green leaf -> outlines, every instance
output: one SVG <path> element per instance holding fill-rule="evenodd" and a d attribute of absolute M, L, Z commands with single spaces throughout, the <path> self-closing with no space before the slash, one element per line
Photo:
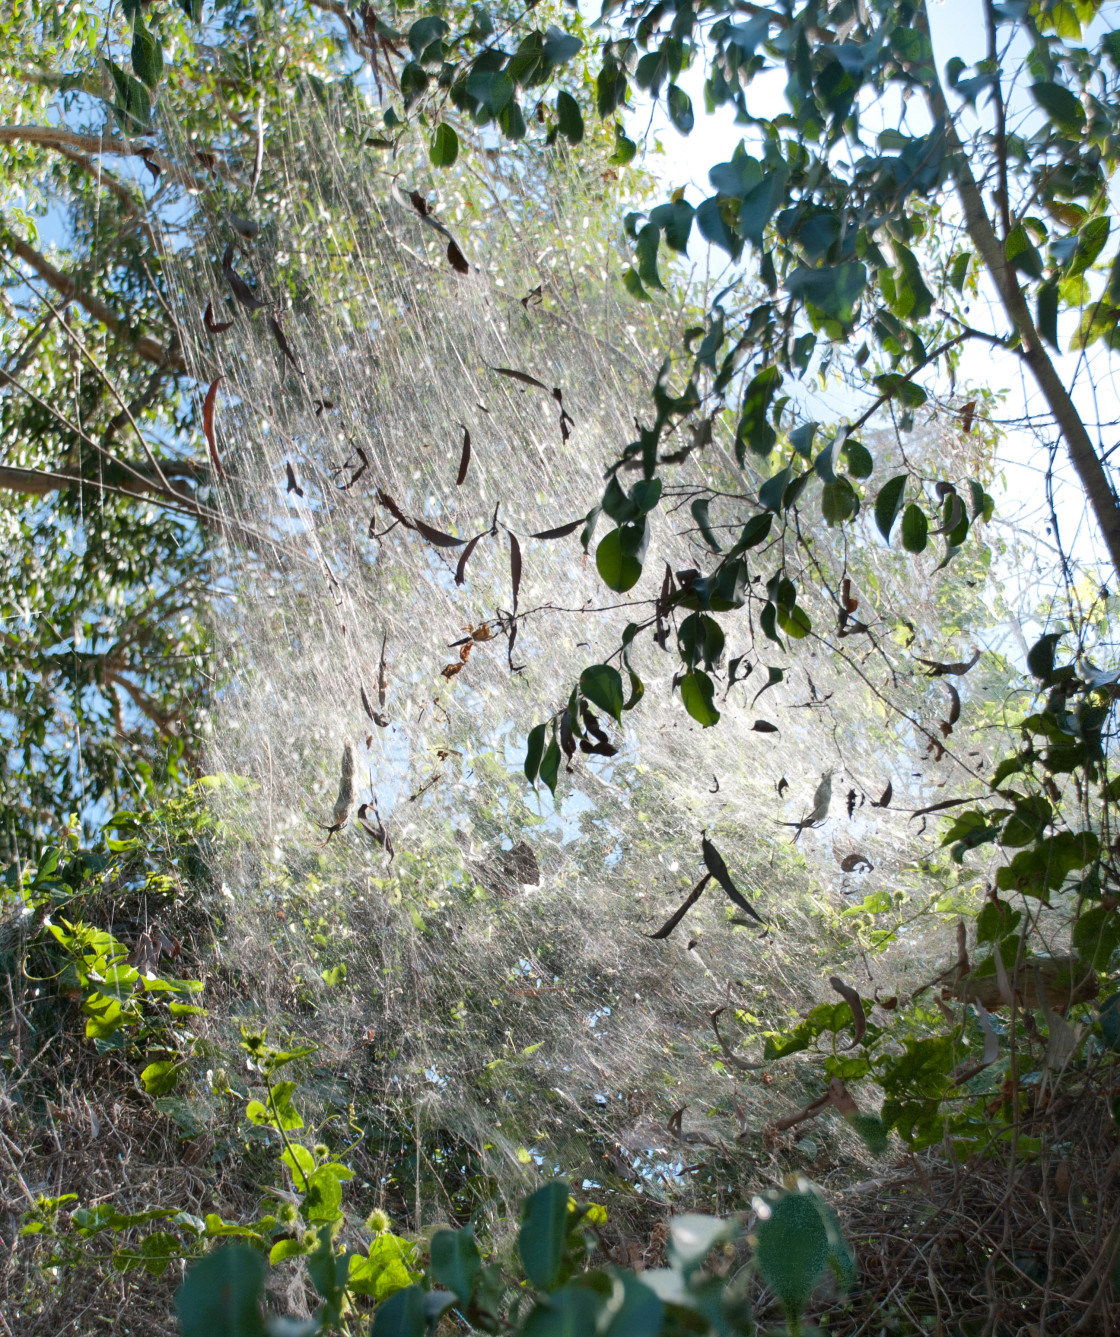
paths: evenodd
<path fill-rule="evenodd" d="M 1046 685 L 1054 671 L 1055 652 L 1057 644 L 1065 634 L 1064 629 L 1058 632 L 1045 634 L 1029 649 L 1027 657 L 1027 666 L 1030 673 Z"/>
<path fill-rule="evenodd" d="M 1039 287 L 1037 301 L 1037 322 L 1040 335 L 1057 351 L 1061 351 L 1058 342 L 1057 320 L 1059 304 L 1059 290 L 1057 282 L 1048 282 Z"/>
<path fill-rule="evenodd" d="M 680 687 L 682 700 L 689 715 L 704 727 L 711 727 L 719 721 L 720 713 L 714 704 L 714 684 L 708 675 L 701 670 L 693 670 L 681 679 Z"/>
<path fill-rule="evenodd" d="M 637 153 L 637 144 L 626 136 L 620 124 L 616 123 L 615 128 L 615 146 L 613 154 L 608 158 L 608 162 L 617 166 L 622 166 L 631 162 Z"/>
<path fill-rule="evenodd" d="M 647 224 L 638 233 L 636 250 L 638 275 L 642 283 L 649 287 L 664 291 L 664 286 L 660 278 L 657 267 L 657 257 L 661 234 L 659 228 L 652 224 Z"/>
<path fill-rule="evenodd" d="M 605 536 L 596 549 L 596 566 L 601 577 L 610 589 L 619 593 L 628 592 L 638 581 L 642 573 L 642 559 L 644 555 L 644 540 L 649 530 L 644 519 L 640 524 L 626 524 L 613 530 Z"/>
<path fill-rule="evenodd" d="M 687 136 L 693 128 L 695 119 L 691 101 L 686 92 L 674 83 L 668 87 L 667 102 L 667 107 L 669 118 L 674 127 L 683 135 Z"/>
<path fill-rule="evenodd" d="M 163 74 L 163 58 L 162 47 L 159 41 L 145 26 L 138 16 L 135 21 L 131 57 L 134 72 L 144 85 L 153 90 L 158 86 Z"/>
<path fill-rule="evenodd" d="M 1032 85 L 1030 91 L 1036 102 L 1059 129 L 1076 134 L 1085 124 L 1085 113 L 1081 102 L 1067 87 L 1051 82 L 1041 82 Z"/>
<path fill-rule="evenodd" d="M 906 474 L 896 476 L 890 480 L 880 489 L 875 505 L 875 517 L 877 526 L 888 544 L 893 526 L 902 508 L 907 480 Z"/>
<path fill-rule="evenodd" d="M 218 1249 L 191 1265 L 175 1299 L 182 1337 L 267 1337 L 259 1305 L 263 1294 L 266 1263 L 260 1252 L 246 1245 L 230 1245 Z"/>
<path fill-rule="evenodd" d="M 691 503 L 690 510 L 705 541 L 714 553 L 720 553 L 722 549 L 712 530 L 709 512 L 710 498 L 697 498 Z"/>
<path fill-rule="evenodd" d="M 560 133 L 574 146 L 582 141 L 585 131 L 583 116 L 579 105 L 571 95 L 562 89 L 557 96 L 556 108 Z"/>
<path fill-rule="evenodd" d="M 762 1277 L 781 1302 L 788 1317 L 793 1321 L 799 1317 L 828 1264 L 829 1246 L 827 1231 L 819 1213 L 807 1193 L 786 1193 L 773 1206 L 769 1217 L 759 1223 L 755 1256 Z"/>
<path fill-rule="evenodd" d="M 849 473 L 855 478 L 864 479 L 872 474 L 874 467 L 873 459 L 869 450 L 859 442 L 853 439 L 846 439 L 841 448 L 841 453 L 846 456 Z"/>
<path fill-rule="evenodd" d="M 554 736 L 550 741 L 540 765 L 539 778 L 550 790 L 555 795 L 559 767 L 561 756 L 560 748 Z"/>
<path fill-rule="evenodd" d="M 928 521 L 923 511 L 916 504 L 910 503 L 903 512 L 901 532 L 903 545 L 908 552 L 918 554 L 926 549 L 928 538 Z"/>
<path fill-rule="evenodd" d="M 775 364 L 760 370 L 751 380 L 744 396 L 742 413 L 736 436 L 736 446 L 741 458 L 741 445 L 746 444 L 753 453 L 764 457 L 770 454 L 777 440 L 777 435 L 768 418 L 769 408 L 775 394 L 782 384 L 782 373 Z"/>
<path fill-rule="evenodd" d="M 325 1167 L 321 1167 L 308 1177 L 306 1193 L 303 1200 L 303 1211 L 309 1222 L 316 1223 L 327 1223 L 338 1219 L 341 1214 L 342 1191 L 338 1178 Z"/>
<path fill-rule="evenodd" d="M 1099 971 L 1107 971 L 1113 954 L 1120 945 L 1120 913 L 1115 908 L 1100 905 L 1082 913 L 1074 926 L 1071 940 L 1074 951 L 1083 960 L 1088 961 Z"/>
<path fill-rule="evenodd" d="M 543 724 L 533 727 L 528 736 L 526 756 L 524 764 L 524 773 L 530 784 L 535 783 L 540 767 L 543 754 L 546 725 Z"/>
<path fill-rule="evenodd" d="M 529 1314 L 520 1332 L 522 1337 L 589 1337 L 597 1332 L 597 1319 L 604 1302 L 602 1297 L 589 1286 L 572 1283 L 540 1301 Z"/>
<path fill-rule="evenodd" d="M 893 301 L 888 297 L 888 302 L 895 314 L 904 319 L 913 320 L 924 320 L 932 310 L 934 298 L 924 281 L 917 258 L 909 248 L 895 240 L 893 247 L 899 267 L 893 275 Z M 881 279 L 884 295 L 888 295 L 886 286 Z"/>
<path fill-rule="evenodd" d="M 273 1266 L 292 1257 L 302 1256 L 306 1251 L 301 1239 L 286 1238 L 278 1241 L 273 1245 L 269 1253 L 269 1265 Z"/>
<path fill-rule="evenodd" d="M 835 320 L 844 326 L 850 325 L 854 318 L 856 304 L 866 287 L 867 273 L 865 266 L 860 261 L 848 261 L 837 266 L 816 268 L 800 266 L 787 276 L 785 287 L 792 296 L 800 299 L 827 317 Z"/>
<path fill-rule="evenodd" d="M 412 1285 L 394 1294 L 377 1308 L 370 1330 L 370 1337 L 423 1337 L 427 1329 L 427 1321 L 425 1313 L 424 1292 L 419 1285 Z"/>
<path fill-rule="evenodd" d="M 741 252 L 742 244 L 739 238 L 732 232 L 723 216 L 720 196 L 712 196 L 701 203 L 695 214 L 695 222 L 702 236 L 711 243 L 719 246 L 730 255 L 733 260 L 737 260 Z"/>
<path fill-rule="evenodd" d="M 1007 259 L 1014 268 L 1033 279 L 1041 279 L 1043 272 L 1043 263 L 1041 255 L 1030 239 L 1024 225 L 1020 222 L 1008 236 L 1005 245 L 1005 252 Z"/>
<path fill-rule="evenodd" d="M 801 425 L 789 433 L 789 441 L 798 454 L 807 460 L 812 460 L 812 444 L 818 428 L 816 422 L 809 422 Z"/>
<path fill-rule="evenodd" d="M 140 1078 L 146 1092 L 152 1095 L 165 1095 L 177 1085 L 179 1074 L 186 1065 L 176 1060 L 165 1060 L 149 1064 L 141 1071 Z"/>
<path fill-rule="evenodd" d="M 547 68 L 552 69 L 569 62 L 579 53 L 583 46 L 582 40 L 573 34 L 567 32 L 554 25 L 550 25 L 546 32 L 542 48 L 542 56 Z"/>
<path fill-rule="evenodd" d="M 629 295 L 637 300 L 647 301 L 651 300 L 650 296 L 643 287 L 637 271 L 630 267 L 623 274 L 623 284 Z"/>
<path fill-rule="evenodd" d="M 518 1250 L 528 1281 L 539 1290 L 548 1291 L 555 1287 L 559 1278 L 566 1242 L 569 1186 L 565 1180 L 553 1180 L 524 1200 L 521 1206 L 521 1227 L 518 1239 Z"/>
<path fill-rule="evenodd" d="M 859 497 L 849 481 L 843 477 L 838 477 L 832 482 L 826 484 L 822 491 L 822 513 L 826 523 L 830 525 L 841 524 L 856 514 L 860 505 Z"/>
<path fill-rule="evenodd" d="M 781 511 L 786 490 L 790 483 L 792 474 L 792 466 L 787 466 L 762 484 L 758 494 L 759 502 L 769 511 L 776 513 Z"/>
<path fill-rule="evenodd" d="M 579 689 L 584 697 L 619 721 L 624 702 L 622 679 L 618 670 L 608 665 L 596 665 L 584 669 L 580 676 Z"/>
<path fill-rule="evenodd" d="M 147 130 L 149 126 L 151 106 L 148 91 L 140 81 L 120 68 L 112 60 L 106 59 L 104 63 L 112 79 L 116 95 L 113 106 L 118 120 L 129 134 L 138 130 Z"/>
<path fill-rule="evenodd" d="M 954 257 L 950 270 L 949 282 L 958 293 L 962 293 L 964 283 L 972 256 L 970 252 L 963 252 Z"/>
<path fill-rule="evenodd" d="M 445 20 L 437 16 L 429 15 L 419 19 L 410 26 L 407 37 L 409 47 L 415 59 L 419 59 L 432 44 L 445 38 L 450 30 Z"/>
<path fill-rule="evenodd" d="M 459 141 L 455 130 L 446 122 L 441 122 L 437 127 L 432 139 L 429 152 L 429 159 L 433 166 L 442 168 L 452 166 L 458 157 L 459 151 Z"/>
<path fill-rule="evenodd" d="M 623 1288 L 622 1303 L 615 1307 L 613 1297 L 611 1316 L 606 1327 L 598 1329 L 602 1337 L 657 1337 L 663 1331 L 664 1307 L 658 1296 L 632 1272 L 619 1272 L 614 1275 Z"/>
<path fill-rule="evenodd" d="M 432 1237 L 430 1249 L 430 1269 L 432 1278 L 440 1285 L 453 1293 L 461 1305 L 466 1305 L 470 1298 L 481 1267 L 481 1259 L 471 1227 L 467 1226 L 459 1230 L 440 1230 Z"/>
<path fill-rule="evenodd" d="M 861 1138 L 872 1155 L 883 1155 L 887 1153 L 889 1146 L 887 1131 L 880 1116 L 868 1113 L 856 1113 L 848 1117 L 848 1122 Z"/>
<path fill-rule="evenodd" d="M 757 546 L 765 540 L 769 533 L 773 522 L 773 514 L 768 511 L 753 517 L 745 526 L 730 555 L 737 555 L 752 548 Z"/>

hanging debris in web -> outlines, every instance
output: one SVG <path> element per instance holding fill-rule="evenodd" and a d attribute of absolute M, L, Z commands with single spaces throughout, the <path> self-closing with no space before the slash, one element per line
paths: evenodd
<path fill-rule="evenodd" d="M 341 762 L 339 788 L 332 815 L 331 823 L 322 827 L 328 834 L 324 844 L 328 844 L 333 834 L 342 829 L 349 819 L 353 805 L 355 758 L 353 746 L 350 740 L 346 739 L 343 746 Z"/>
<path fill-rule="evenodd" d="M 234 247 L 231 242 L 225 249 L 222 262 L 222 271 L 236 299 L 250 311 L 260 310 L 267 304 L 258 298 L 248 284 L 233 268 Z"/>

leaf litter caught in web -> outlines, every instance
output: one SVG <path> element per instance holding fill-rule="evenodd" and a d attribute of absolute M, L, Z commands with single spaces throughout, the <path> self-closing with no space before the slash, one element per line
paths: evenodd
<path fill-rule="evenodd" d="M 522 556 L 519 542 L 516 536 L 510 531 L 510 561 L 513 614 L 516 618 L 522 573 Z"/>
<path fill-rule="evenodd" d="M 270 329 L 283 357 L 290 363 L 297 374 L 302 377 L 303 373 L 295 354 L 278 320 L 275 315 L 270 314 L 269 319 Z"/>
<path fill-rule="evenodd" d="M 465 569 L 468 561 L 480 539 L 485 536 L 485 530 L 471 539 L 464 548 L 459 558 L 454 577 L 456 585 L 462 585 L 465 578 Z"/>
<path fill-rule="evenodd" d="M 456 272 L 463 274 L 469 273 L 470 266 L 456 242 L 452 238 L 448 243 L 446 253 L 448 261 Z"/>
<path fill-rule="evenodd" d="M 848 1003 L 852 1013 L 854 1028 L 853 1038 L 846 1048 L 854 1048 L 864 1038 L 867 1028 L 866 1015 L 862 1001 L 857 991 L 843 981 L 840 977 L 834 975 L 829 978 L 829 985 Z"/>
<path fill-rule="evenodd" d="M 233 244 L 229 243 L 224 253 L 222 263 L 222 271 L 236 299 L 251 312 L 265 307 L 266 303 L 258 299 L 253 291 L 246 282 L 234 269 L 232 264 L 234 252 Z"/>
<path fill-rule="evenodd" d="M 414 528 L 428 541 L 436 546 L 444 548 L 460 547 L 468 541 L 447 534 L 427 524 L 423 521 L 417 519 L 411 522 Z"/>
<path fill-rule="evenodd" d="M 893 783 L 889 780 L 883 792 L 878 801 L 872 801 L 871 806 L 881 808 L 886 808 L 890 805 L 893 795 Z"/>
<path fill-rule="evenodd" d="M 204 324 L 207 331 L 212 334 L 216 334 L 224 332 L 233 327 L 234 321 L 220 322 L 216 320 L 213 311 L 212 302 L 208 300 L 203 316 Z"/>
<path fill-rule="evenodd" d="M 765 926 L 765 922 L 738 890 L 731 878 L 725 861 L 707 837 L 706 831 L 702 833 L 701 847 L 704 864 L 734 904 L 746 912 L 761 925 Z"/>
<path fill-rule="evenodd" d="M 526 385 L 548 391 L 548 387 L 540 380 L 527 373 L 515 369 L 500 367 L 491 368 L 498 374 Z"/>
<path fill-rule="evenodd" d="M 380 504 L 391 513 L 394 520 L 408 528 L 417 528 L 416 524 L 405 515 L 393 497 L 382 489 L 377 488 L 377 498 Z"/>
<path fill-rule="evenodd" d="M 865 854 L 854 852 L 844 857 L 840 862 L 841 869 L 847 873 L 858 871 L 873 871 L 873 865 Z"/>
<path fill-rule="evenodd" d="M 645 935 L 651 939 L 660 940 L 666 939 L 682 920 L 688 911 L 700 898 L 712 877 L 711 872 L 706 872 L 683 903 L 665 923 L 655 932 Z"/>
<path fill-rule="evenodd" d="M 466 479 L 471 459 L 471 435 L 466 426 L 462 425 L 463 438 L 461 450 L 460 464 L 456 481 L 456 486 L 461 486 Z"/>
<path fill-rule="evenodd" d="M 533 533 L 529 537 L 539 540 L 551 540 L 566 537 L 574 532 L 586 523 L 587 517 L 582 517 L 576 520 L 549 530 Z"/>
<path fill-rule="evenodd" d="M 290 462 L 286 462 L 285 465 L 287 481 L 287 493 L 294 493 L 301 498 L 305 495 L 303 490 L 298 484 L 293 467 Z"/>
<path fill-rule="evenodd" d="M 356 819 L 361 826 L 382 848 L 389 856 L 390 865 L 395 857 L 395 851 L 391 837 L 384 825 L 376 806 L 363 803 L 357 810 Z M 371 812 L 376 825 L 372 825 L 367 817 Z"/>
<path fill-rule="evenodd" d="M 969 661 L 944 662 L 931 660 L 916 656 L 918 662 L 926 666 L 930 677 L 949 675 L 963 676 L 969 672 L 979 660 L 981 651 L 976 649 Z"/>
<path fill-rule="evenodd" d="M 219 375 L 210 385 L 206 394 L 203 407 L 203 428 L 212 461 L 219 477 L 225 479 L 225 473 L 217 449 L 215 434 L 215 420 L 216 394 L 224 375 Z"/>

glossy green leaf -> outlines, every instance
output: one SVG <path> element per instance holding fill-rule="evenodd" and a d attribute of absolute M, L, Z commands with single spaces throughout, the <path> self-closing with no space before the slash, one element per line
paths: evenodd
<path fill-rule="evenodd" d="M 162 79 L 164 62 L 161 43 L 155 35 L 145 27 L 141 19 L 137 17 L 134 27 L 131 57 L 133 69 L 138 79 L 150 89 L 155 89 Z"/>
<path fill-rule="evenodd" d="M 561 754 L 559 746 L 555 737 L 550 739 L 539 768 L 538 777 L 555 796 Z"/>
<path fill-rule="evenodd" d="M 889 544 L 893 526 L 902 508 L 907 480 L 906 474 L 896 476 L 890 480 L 880 489 L 875 505 L 875 517 L 877 526 L 885 541 Z"/>
<path fill-rule="evenodd" d="M 424 1292 L 419 1285 L 412 1285 L 397 1292 L 379 1306 L 375 1313 L 369 1337 L 424 1337 L 428 1327 L 424 1300 Z"/>
<path fill-rule="evenodd" d="M 674 127 L 683 135 L 689 135 L 694 125 L 695 119 L 691 101 L 687 94 L 675 83 L 669 85 L 667 97 L 667 107 L 669 118 Z"/>
<path fill-rule="evenodd" d="M 843 326 L 849 326 L 854 318 L 856 306 L 867 284 L 867 270 L 861 261 L 849 261 L 839 265 L 818 268 L 798 267 L 787 277 L 785 287 L 791 295 L 802 300 L 826 317 L 836 320 Z"/>
<path fill-rule="evenodd" d="M 803 1311 L 818 1282 L 828 1266 L 829 1248 L 828 1235 L 820 1214 L 807 1193 L 790 1192 L 783 1195 L 771 1208 L 770 1215 L 758 1224 L 755 1257 L 762 1277 L 780 1301 L 788 1317 L 796 1320 Z"/>
<path fill-rule="evenodd" d="M 1034 99 L 1055 125 L 1061 130 L 1075 133 L 1083 127 L 1085 120 L 1084 108 L 1079 100 L 1068 88 L 1053 82 L 1046 81 L 1036 83 L 1031 86 L 1030 91 Z"/>
<path fill-rule="evenodd" d="M 570 144 L 574 146 L 582 141 L 585 131 L 583 116 L 579 104 L 568 92 L 561 90 L 557 96 L 556 107 L 560 132 Z"/>
<path fill-rule="evenodd" d="M 481 1259 L 471 1226 L 457 1230 L 439 1230 L 432 1238 L 430 1249 L 431 1275 L 437 1284 L 453 1293 L 462 1306 L 468 1302 L 481 1269 Z"/>
<path fill-rule="evenodd" d="M 453 165 L 459 156 L 459 141 L 455 130 L 446 122 L 441 122 L 437 127 L 432 139 L 429 152 L 429 159 L 433 166 L 440 167 L 449 167 Z"/>
<path fill-rule="evenodd" d="M 528 1281 L 539 1290 L 548 1291 L 554 1289 L 559 1279 L 566 1243 L 569 1187 L 565 1180 L 553 1180 L 524 1200 L 521 1207 L 521 1226 L 518 1238 L 518 1251 Z"/>
<path fill-rule="evenodd" d="M 630 524 L 615 528 L 601 540 L 596 550 L 596 566 L 600 575 L 609 588 L 620 593 L 628 592 L 638 581 L 642 573 L 642 560 L 644 556 L 644 538 L 647 532 L 647 527 L 644 521 L 640 525 Z"/>
<path fill-rule="evenodd" d="M 681 678 L 680 687 L 682 700 L 689 715 L 704 727 L 711 727 L 719 721 L 720 713 L 714 704 L 714 684 L 708 675 L 701 670 L 694 670 Z"/>
<path fill-rule="evenodd" d="M 596 665 L 584 669 L 580 676 L 579 690 L 586 699 L 616 719 L 620 720 L 624 700 L 622 680 L 619 671 L 610 665 Z"/>
<path fill-rule="evenodd" d="M 245 1245 L 234 1244 L 219 1248 L 190 1266 L 185 1279 L 176 1294 L 175 1301 L 182 1337 L 267 1337 L 260 1307 L 266 1270 L 265 1260 L 259 1251 Z"/>
<path fill-rule="evenodd" d="M 906 507 L 903 514 L 901 531 L 903 546 L 909 552 L 917 554 L 925 550 L 928 540 L 928 519 L 919 506 L 912 503 Z"/>
<path fill-rule="evenodd" d="M 546 725 L 542 724 L 531 729 L 528 736 L 524 772 L 527 779 L 531 784 L 536 781 L 544 752 Z"/>

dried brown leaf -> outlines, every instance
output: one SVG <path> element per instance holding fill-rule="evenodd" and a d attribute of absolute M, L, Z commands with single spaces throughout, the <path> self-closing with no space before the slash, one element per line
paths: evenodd
<path fill-rule="evenodd" d="M 215 413 L 217 388 L 225 376 L 219 375 L 209 386 L 203 405 L 203 428 L 212 461 L 219 477 L 224 479 L 225 475 L 218 452 L 215 435 Z"/>

